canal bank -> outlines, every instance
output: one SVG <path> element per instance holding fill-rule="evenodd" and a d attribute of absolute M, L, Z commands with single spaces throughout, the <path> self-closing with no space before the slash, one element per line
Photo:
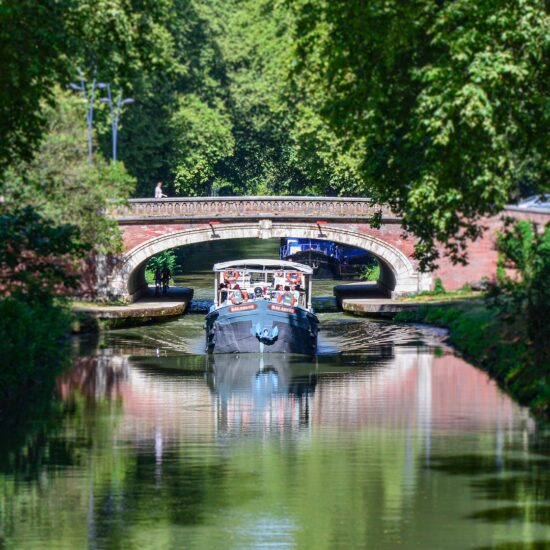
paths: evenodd
<path fill-rule="evenodd" d="M 193 298 L 193 289 L 185 287 L 171 287 L 166 295 L 156 296 L 154 287 L 149 287 L 147 295 L 130 304 L 124 305 L 117 305 L 89 303 L 79 303 L 72 306 L 73 321 L 71 329 L 73 333 L 97 332 L 101 330 L 133 326 L 166 320 L 185 314 Z"/>
<path fill-rule="evenodd" d="M 529 341 L 526 322 L 522 318 L 504 319 L 496 308 L 489 307 L 483 298 L 468 298 L 445 300 L 433 298 L 430 302 L 352 299 L 343 300 L 342 305 L 344 311 L 353 315 L 367 317 L 391 317 L 395 322 L 408 323 L 422 323 L 449 329 L 448 341 L 470 362 L 488 372 L 499 384 L 505 390 L 520 403 L 529 407 L 537 416 L 546 420 L 550 419 L 550 366 L 537 362 L 534 350 Z"/>

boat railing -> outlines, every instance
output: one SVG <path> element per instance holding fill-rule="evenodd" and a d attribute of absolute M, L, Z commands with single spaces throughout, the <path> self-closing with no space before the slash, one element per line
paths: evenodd
<path fill-rule="evenodd" d="M 218 303 L 222 306 L 232 304 L 250 303 L 257 301 L 267 301 L 275 303 L 279 303 L 279 297 L 286 292 L 297 292 L 295 291 L 291 291 L 268 289 L 263 292 L 261 296 L 256 295 L 254 292 L 244 288 L 237 289 L 225 289 L 219 292 Z M 298 291 L 298 298 L 295 303 L 303 307 L 306 307 L 307 300 L 305 291 Z M 234 297 L 238 294 L 240 295 L 236 298 Z"/>

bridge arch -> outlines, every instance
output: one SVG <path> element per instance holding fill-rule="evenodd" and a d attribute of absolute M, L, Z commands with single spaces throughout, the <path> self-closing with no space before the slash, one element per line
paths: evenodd
<path fill-rule="evenodd" d="M 136 299 L 146 290 L 145 269 L 147 262 L 154 254 L 173 248 L 203 242 L 244 238 L 257 238 L 264 239 L 288 237 L 322 239 L 361 248 L 373 254 L 380 261 L 381 271 L 379 283 L 395 296 L 418 292 L 429 288 L 431 283 L 431 275 L 418 271 L 407 256 L 396 247 L 374 236 L 342 227 L 320 226 L 315 223 L 291 222 L 273 222 L 269 219 L 258 222 L 248 222 L 198 226 L 176 230 L 155 236 L 132 248 L 125 253 L 107 282 L 109 296 L 131 301 Z"/>

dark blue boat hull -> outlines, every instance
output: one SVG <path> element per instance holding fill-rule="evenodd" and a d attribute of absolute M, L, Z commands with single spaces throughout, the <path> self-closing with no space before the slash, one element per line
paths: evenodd
<path fill-rule="evenodd" d="M 225 306 L 212 311 L 206 316 L 205 322 L 207 351 L 213 353 L 291 353 L 311 355 L 316 352 L 318 328 L 318 319 L 313 313 L 298 307 L 283 306 L 264 300 L 260 300 L 239 305 Z"/>

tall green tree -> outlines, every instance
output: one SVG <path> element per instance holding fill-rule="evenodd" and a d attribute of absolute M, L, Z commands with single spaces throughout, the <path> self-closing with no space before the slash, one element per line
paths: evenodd
<path fill-rule="evenodd" d="M 338 134 L 347 151 L 358 159 L 363 190 L 379 202 L 389 203 L 396 212 L 403 214 L 405 227 L 417 237 L 416 253 L 425 268 L 437 261 L 436 241 L 444 242 L 453 260 L 464 260 L 465 243 L 481 234 L 481 217 L 496 213 L 526 185 L 531 189 L 548 190 L 549 172 L 549 44 L 549 20 L 547 7 L 542 0 L 457 0 L 453 2 L 378 0 L 297 0 L 291 3 L 296 19 L 294 83 L 306 102 Z"/>
<path fill-rule="evenodd" d="M 43 115 L 47 123 L 48 131 L 42 138 L 32 160 L 17 162 L 6 171 L 4 186 L 5 207 L 12 210 L 22 205 L 31 206 L 56 225 L 71 224 L 79 230 L 79 240 L 85 243 L 96 252 L 106 253 L 116 251 L 120 246 L 120 236 L 116 222 L 106 215 L 113 201 L 120 201 L 129 196 L 135 184 L 134 179 L 128 175 L 122 163 L 107 163 L 99 154 L 95 155 L 93 165 L 88 165 L 85 111 L 85 107 L 79 97 L 57 87 L 54 92 L 55 104 L 43 106 Z"/>
<path fill-rule="evenodd" d="M 171 116 L 171 128 L 174 135 L 173 160 L 174 188 L 179 194 L 188 195 L 197 195 L 212 194 L 219 188 L 224 186 L 223 175 L 217 169 L 224 159 L 233 155 L 235 146 L 231 120 L 220 102 L 216 102 L 212 108 L 195 95 L 189 94 L 180 97 L 177 104 L 177 109 Z"/>
<path fill-rule="evenodd" d="M 77 2 L 37 2 L 33 0 L 0 0 L 0 56 L 2 60 L 2 77 L 0 81 L 0 173 L 12 161 L 19 158 L 30 159 L 43 130 L 45 122 L 40 107 L 42 100 L 51 98 L 52 86 L 58 78 L 68 77 L 69 67 L 65 58 L 66 52 L 73 50 L 68 13 L 75 8 Z"/>
<path fill-rule="evenodd" d="M 99 78 L 130 90 L 144 73 L 159 69 L 169 73 L 173 68 L 173 40 L 167 26 L 171 16 L 172 0 L 68 0 L 61 2 L 41 0 L 0 0 L 0 54 L 2 61 L 2 77 L 0 81 L 0 172 L 18 159 L 30 160 L 46 128 L 45 105 L 54 102 L 54 84 L 65 85 L 76 77 L 77 68 L 81 66 L 90 82 L 94 73 Z"/>

